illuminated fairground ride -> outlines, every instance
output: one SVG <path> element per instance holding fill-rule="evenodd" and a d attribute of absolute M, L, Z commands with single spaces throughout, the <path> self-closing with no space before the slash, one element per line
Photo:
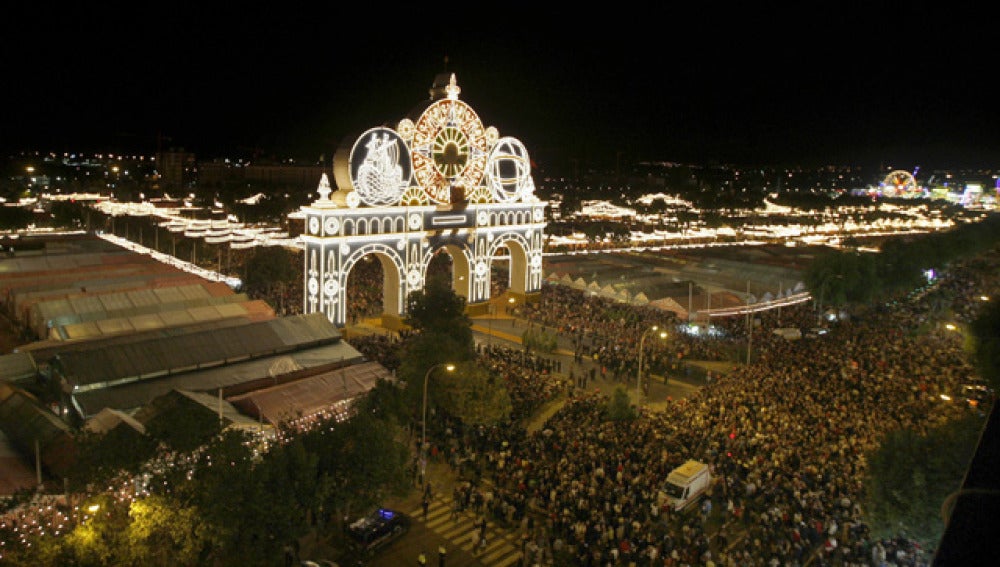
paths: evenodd
<path fill-rule="evenodd" d="M 895 170 L 888 174 L 881 183 L 879 189 L 881 194 L 886 197 L 913 198 L 925 196 L 923 191 L 918 185 L 914 176 L 909 172 L 902 170 Z"/>
<path fill-rule="evenodd" d="M 456 293 L 465 298 L 470 309 L 486 308 L 491 292 L 491 263 L 494 257 L 510 258 L 509 293 L 527 302 L 536 299 L 541 291 L 545 205 L 535 195 L 528 153 L 518 139 L 499 136 L 496 127 L 485 127 L 476 112 L 458 97 L 460 90 L 453 75 L 439 75 L 430 89 L 430 98 L 394 128 L 373 127 L 354 140 L 346 140 L 335 154 L 333 171 L 337 189 L 332 189 L 325 173 L 319 182 L 319 198 L 301 211 L 305 218 L 304 313 L 324 312 L 332 323 L 343 326 L 347 320 L 346 280 L 352 267 L 369 254 L 377 257 L 383 267 L 383 323 L 392 327 L 404 318 L 408 294 L 424 287 L 428 267 L 436 252 L 443 250 L 452 256 L 452 285 Z"/>

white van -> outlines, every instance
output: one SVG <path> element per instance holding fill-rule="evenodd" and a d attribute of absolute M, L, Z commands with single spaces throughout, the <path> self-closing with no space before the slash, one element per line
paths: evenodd
<path fill-rule="evenodd" d="M 695 503 L 707 492 L 711 481 L 711 476 L 708 464 L 693 460 L 689 460 L 682 465 L 673 470 L 668 476 L 663 489 L 666 495 L 670 508 L 676 511 L 683 510 Z"/>

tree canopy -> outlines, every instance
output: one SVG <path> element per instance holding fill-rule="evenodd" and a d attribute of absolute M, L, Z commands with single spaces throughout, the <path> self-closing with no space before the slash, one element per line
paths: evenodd
<path fill-rule="evenodd" d="M 971 323 L 970 328 L 974 343 L 974 360 L 979 376 L 988 382 L 994 391 L 1000 391 L 1000 303 L 992 299 L 980 312 L 979 316 Z"/>
<path fill-rule="evenodd" d="M 865 482 L 866 511 L 871 531 L 876 538 L 891 538 L 901 534 L 919 541 L 927 548 L 935 548 L 944 532 L 943 504 L 952 493 L 959 490 L 975 449 L 984 424 L 983 418 L 977 413 L 971 413 L 963 419 L 952 420 L 922 435 L 910 429 L 902 429 L 887 435 L 878 449 L 868 456 L 869 468 Z"/>
<path fill-rule="evenodd" d="M 418 331 L 427 331 L 448 334 L 461 341 L 472 341 L 471 321 L 465 313 L 466 299 L 454 292 L 446 278 L 438 276 L 427 277 L 424 288 L 410 293 L 407 300 L 407 314 L 406 323 Z"/>
<path fill-rule="evenodd" d="M 428 380 L 427 403 L 432 413 L 438 407 L 469 424 L 496 423 L 507 417 L 511 410 L 510 398 L 503 381 L 475 363 L 475 344 L 471 321 L 465 311 L 466 301 L 452 289 L 445 278 L 428 278 L 424 289 L 411 293 L 408 299 L 408 312 L 407 323 L 416 330 L 402 345 L 401 363 L 398 376 L 408 385 L 406 395 L 409 407 L 414 408 L 414 417 L 423 404 L 423 381 Z M 454 372 L 427 374 L 430 369 L 446 363 L 456 364 Z"/>
<path fill-rule="evenodd" d="M 940 271 L 955 261 L 962 260 L 991 249 L 1000 242 L 1000 218 L 992 216 L 978 222 L 961 225 L 951 230 L 890 239 L 883 244 L 879 254 L 864 253 L 855 249 L 831 250 L 817 256 L 805 271 L 805 283 L 817 297 L 822 293 L 824 305 L 842 305 L 846 303 L 868 303 L 911 292 L 927 283 L 927 271 L 932 270 Z"/>
<path fill-rule="evenodd" d="M 635 409 L 624 386 L 619 385 L 615 389 L 612 395 L 607 401 L 605 407 L 606 417 L 612 421 L 628 421 L 633 419 L 637 416 Z"/>
<path fill-rule="evenodd" d="M 466 362 L 455 366 L 455 371 L 446 377 L 442 376 L 435 381 L 434 391 L 439 392 L 440 404 L 444 411 L 462 420 L 466 425 L 493 425 L 501 423 L 508 418 L 512 410 L 512 403 L 509 393 L 499 377 L 487 369 L 473 362 Z"/>
<path fill-rule="evenodd" d="M 294 265 L 295 257 L 292 252 L 281 246 L 267 246 L 265 247 L 257 247 L 247 262 L 244 284 L 248 290 L 268 292 L 277 286 L 290 284 L 302 277 L 302 270 Z"/>

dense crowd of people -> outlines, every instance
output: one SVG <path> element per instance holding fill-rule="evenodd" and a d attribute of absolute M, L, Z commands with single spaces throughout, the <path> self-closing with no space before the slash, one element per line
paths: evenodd
<path fill-rule="evenodd" d="M 771 331 L 778 326 L 814 328 L 817 315 L 808 304 L 758 314 L 752 340 L 756 355 L 751 364 L 741 364 L 684 399 L 669 402 L 663 411 L 640 410 L 637 420 L 608 420 L 608 397 L 597 390 L 577 388 L 579 382 L 561 380 L 562 374 L 523 366 L 522 359 L 500 348 L 485 349 L 480 355 L 504 377 L 520 407 L 529 411 L 561 389 L 570 391 L 566 403 L 535 433 L 507 425 L 462 429 L 458 423 L 447 429 L 450 460 L 471 480 L 456 489 L 456 500 L 482 502 L 476 510 L 523 532 L 524 564 L 679 566 L 685 565 L 794 566 L 807 564 L 853 566 L 927 566 L 930 555 L 905 537 L 882 540 L 870 536 L 863 509 L 866 457 L 887 433 L 903 428 L 923 432 L 950 419 L 981 410 L 956 397 L 947 402 L 975 372 L 962 348 L 961 335 L 933 322 L 945 305 L 953 316 L 968 321 L 976 315 L 983 291 L 997 289 L 997 277 L 989 262 L 968 262 L 954 267 L 927 290 L 865 314 L 832 324 L 828 334 L 791 341 Z M 625 367 L 635 359 L 639 335 L 652 324 L 663 324 L 665 313 L 637 309 L 622 318 L 622 307 L 568 288 L 546 285 L 540 305 L 517 314 L 572 338 L 583 360 L 597 367 Z M 708 497 L 695 513 L 677 513 L 665 504 L 662 484 L 669 472 L 689 458 L 709 463 L 715 481 Z M 735 317 L 718 323 L 725 330 L 720 337 L 677 337 L 680 342 L 648 355 L 664 363 L 677 355 L 710 358 L 727 351 L 729 342 L 746 342 L 746 319 Z"/>
<path fill-rule="evenodd" d="M 380 315 L 383 310 L 382 288 L 383 290 L 382 269 L 379 261 L 369 254 L 351 267 L 347 280 L 349 303 L 347 314 L 352 324 L 364 319 Z M 304 286 L 300 277 L 261 289 L 249 290 L 253 299 L 260 299 L 273 306 L 279 316 L 297 315 L 303 313 Z M 303 252 L 288 253 L 289 273 L 301 272 L 303 264 Z M 245 253 L 239 260 L 245 264 L 250 258 Z"/>
<path fill-rule="evenodd" d="M 566 383 L 561 374 L 556 374 L 558 367 L 557 361 L 541 356 L 528 354 L 523 350 L 503 345 L 491 344 L 478 347 L 478 356 L 481 363 L 493 373 L 501 377 L 511 398 L 512 411 L 511 420 L 516 423 L 529 417 L 545 403 L 553 399 L 566 389 Z"/>
<path fill-rule="evenodd" d="M 834 323 L 825 335 L 792 341 L 770 331 L 778 327 L 809 328 L 816 326 L 816 314 L 809 303 L 757 314 L 754 327 L 742 315 L 712 321 L 720 332 L 712 336 L 681 334 L 676 316 L 656 308 L 629 306 L 562 285 L 543 285 L 540 302 L 512 307 L 508 314 L 570 340 L 576 363 L 564 372 L 551 361 L 505 345 L 481 345 L 477 352 L 482 363 L 505 381 L 514 409 L 509 424 L 465 429 L 458 422 L 448 424 L 446 437 L 435 440 L 435 455 L 452 463 L 468 480 L 456 487 L 456 508 L 472 510 L 522 532 L 524 564 L 676 566 L 687 565 L 793 566 L 798 565 L 926 565 L 930 556 L 904 537 L 882 541 L 870 537 L 863 512 L 865 457 L 890 431 L 905 428 L 920 432 L 974 409 L 960 400 L 946 404 L 940 394 L 953 395 L 975 373 L 962 350 L 960 335 L 932 323 L 943 310 L 966 322 L 975 317 L 984 291 L 998 287 L 990 262 L 976 259 L 953 267 L 930 287 L 859 317 Z M 669 403 L 663 411 L 640 410 L 637 420 L 609 421 L 606 394 L 586 388 L 586 377 L 623 382 L 636 375 L 640 338 L 655 325 L 671 331 L 671 341 L 645 340 L 642 358 L 647 372 L 668 373 L 685 359 L 731 361 L 753 327 L 754 359 L 715 379 L 689 397 Z M 666 505 L 661 484 L 671 470 L 690 458 L 709 463 L 715 481 L 709 496 L 695 513 L 677 513 Z M 380 271 L 374 261 L 355 266 L 351 309 L 359 318 L 381 312 Z M 385 335 L 371 335 L 351 340 L 360 351 L 390 368 L 398 368 L 398 339 Z M 564 406 L 536 433 L 512 426 L 561 394 L 569 394 Z"/>
<path fill-rule="evenodd" d="M 685 359 L 710 360 L 722 360 L 734 358 L 737 346 L 745 340 L 745 330 L 735 327 L 729 328 L 735 319 L 718 321 L 729 331 L 711 340 L 706 340 L 678 331 L 679 320 L 675 313 L 650 306 L 626 306 L 609 298 L 590 294 L 563 285 L 543 285 L 540 302 L 517 308 L 515 314 L 547 329 L 570 337 L 576 362 L 587 360 L 596 362 L 602 378 L 623 382 L 637 375 L 639 359 L 636 348 L 642 342 L 644 349 L 642 360 L 645 373 L 663 374 L 675 371 Z M 669 332 L 670 341 L 657 340 L 652 335 L 646 342 L 640 339 L 654 327 Z"/>

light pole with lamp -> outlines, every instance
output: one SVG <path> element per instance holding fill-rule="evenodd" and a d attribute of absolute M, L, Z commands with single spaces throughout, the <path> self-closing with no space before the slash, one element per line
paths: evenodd
<path fill-rule="evenodd" d="M 637 387 L 637 402 L 641 404 L 643 395 L 642 388 L 643 359 L 645 338 L 650 334 L 659 330 L 659 327 L 654 325 L 643 333 L 640 339 L 639 348 Z M 666 339 L 667 335 L 666 331 L 660 331 L 658 336 L 662 339 Z"/>
<path fill-rule="evenodd" d="M 496 310 L 495 302 L 491 299 L 487 304 L 488 324 L 488 329 L 487 344 L 492 344 L 492 325 Z"/>
<path fill-rule="evenodd" d="M 836 274 L 831 276 L 824 278 L 820 287 L 820 292 L 817 305 L 817 325 L 821 324 L 822 318 L 822 310 L 823 298 L 826 287 L 828 282 L 832 279 L 843 279 L 843 274 Z"/>
<path fill-rule="evenodd" d="M 427 397 L 427 391 L 429 378 L 432 372 L 437 368 L 444 367 L 449 373 L 455 369 L 455 365 L 450 363 L 442 363 L 431 366 L 425 374 L 423 385 L 422 420 L 422 430 L 420 460 L 420 469 L 421 479 L 425 478 L 426 468 L 426 456 L 427 444 L 426 431 Z"/>

